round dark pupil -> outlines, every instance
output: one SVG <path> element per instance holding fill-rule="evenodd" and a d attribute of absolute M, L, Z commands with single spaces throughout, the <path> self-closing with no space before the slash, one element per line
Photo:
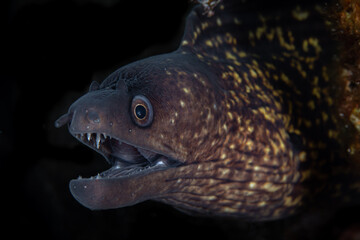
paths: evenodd
<path fill-rule="evenodd" d="M 144 106 L 140 105 L 138 105 L 137 107 L 136 105 L 135 111 L 137 118 L 141 119 L 145 118 L 146 114 L 146 108 Z"/>

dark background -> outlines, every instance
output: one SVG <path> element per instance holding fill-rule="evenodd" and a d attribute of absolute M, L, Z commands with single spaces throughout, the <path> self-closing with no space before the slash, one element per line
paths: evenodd
<path fill-rule="evenodd" d="M 65 127 L 58 129 L 54 128 L 54 120 L 65 112 L 71 103 L 87 91 L 88 87 L 93 80 L 100 82 L 112 71 L 129 62 L 152 55 L 171 51 L 176 49 L 181 39 L 185 17 L 193 5 L 186 0 L 141 1 L 125 0 L 16 0 L 12 1 L 1 1 L 1 29 L 0 114 L 0 156 L 2 212 L 0 216 L 2 220 L 0 229 L 3 236 L 33 239 L 136 239 L 143 237 L 150 239 L 282 239 L 290 236 L 302 239 L 314 239 L 321 236 L 329 238 L 334 233 L 338 235 L 350 224 L 336 219 L 346 219 L 347 212 L 324 218 L 311 214 L 273 222 L 253 223 L 235 220 L 189 216 L 178 211 L 169 206 L 150 201 L 122 209 L 102 211 L 91 211 L 83 207 L 72 198 L 68 188 L 69 180 L 80 175 L 87 177 L 109 168 L 104 159 L 72 138 Z"/>

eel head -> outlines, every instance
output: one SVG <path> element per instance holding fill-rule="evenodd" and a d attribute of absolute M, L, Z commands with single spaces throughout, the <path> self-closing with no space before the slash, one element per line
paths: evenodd
<path fill-rule="evenodd" d="M 206 144 L 195 144 L 199 140 L 203 142 L 209 134 L 200 133 L 199 130 L 209 132 L 217 121 L 216 116 L 212 116 L 205 106 L 216 105 L 216 98 L 213 91 L 201 91 L 201 82 L 193 80 L 201 75 L 188 74 L 194 65 L 189 60 L 182 64 L 181 69 L 173 62 L 185 62 L 181 60 L 174 61 L 172 55 L 160 55 L 125 66 L 114 72 L 101 85 L 94 81 L 90 87 L 89 92 L 80 98 L 71 105 L 67 113 L 60 117 L 54 124 L 58 127 L 68 124 L 69 132 L 82 143 L 101 154 L 112 167 L 92 178 L 80 178 L 70 181 L 70 190 L 74 197 L 82 204 L 91 209 L 105 209 L 122 207 L 135 204 L 148 199 L 165 199 L 172 192 L 180 191 L 181 186 L 175 187 L 177 179 L 187 173 L 194 168 L 189 166 L 211 154 L 210 150 Z M 205 80 L 210 76 L 203 76 Z"/>

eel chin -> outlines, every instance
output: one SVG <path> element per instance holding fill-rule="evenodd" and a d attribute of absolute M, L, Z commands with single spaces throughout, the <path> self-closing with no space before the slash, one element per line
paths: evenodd
<path fill-rule="evenodd" d="M 89 178 L 84 178 L 80 177 L 70 181 L 70 190 L 75 199 L 87 208 L 94 209 L 104 209 L 117 208 L 136 204 L 136 203 L 150 199 L 155 198 L 154 193 L 161 193 L 161 188 L 157 182 L 147 180 L 155 177 L 148 175 L 158 175 L 162 172 L 180 165 L 180 162 L 169 157 L 126 143 L 115 137 L 102 133 L 72 133 L 79 141 L 103 155 L 111 167 L 107 170 Z"/>

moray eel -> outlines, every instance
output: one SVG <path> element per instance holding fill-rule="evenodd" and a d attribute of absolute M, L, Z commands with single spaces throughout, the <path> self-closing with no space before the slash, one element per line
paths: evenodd
<path fill-rule="evenodd" d="M 256 220 L 278 219 L 295 213 L 314 197 L 329 189 L 331 166 L 341 165 L 337 125 L 333 112 L 334 106 L 333 89 L 330 82 L 333 75 L 332 61 L 335 48 L 327 24 L 322 15 L 323 5 L 297 5 L 293 0 L 278 6 L 272 1 L 262 1 L 260 6 L 256 1 L 239 1 L 223 0 L 213 10 L 213 14 L 205 14 L 202 6 L 195 6 L 187 18 L 184 34 L 179 48 L 173 52 L 143 59 L 122 67 L 113 73 L 100 84 L 93 82 L 88 93 L 72 104 L 67 112 L 55 122 L 57 127 L 67 124 L 71 134 L 81 142 L 104 156 L 111 168 L 93 177 L 75 179 L 70 182 L 71 194 L 84 206 L 91 209 L 108 209 L 129 206 L 147 200 L 162 201 L 186 212 L 220 216 L 233 216 Z M 340 192 L 344 185 L 338 184 L 337 188 Z"/>

